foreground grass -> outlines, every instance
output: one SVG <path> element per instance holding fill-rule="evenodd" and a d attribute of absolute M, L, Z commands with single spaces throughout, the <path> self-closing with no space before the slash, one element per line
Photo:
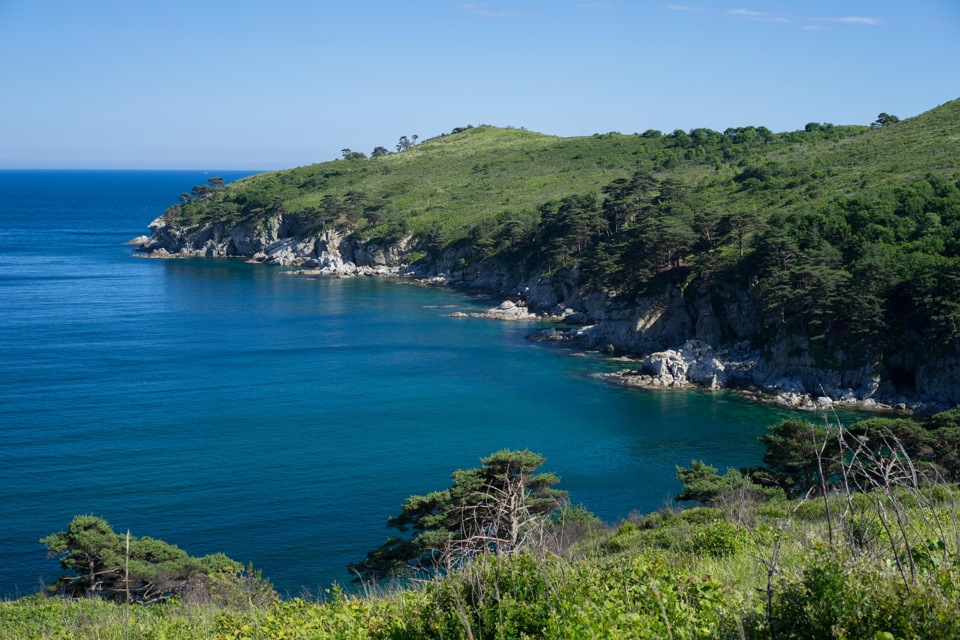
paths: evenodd
<path fill-rule="evenodd" d="M 612 529 L 588 520 L 553 530 L 540 550 L 502 558 L 480 558 L 452 575 L 423 584 L 353 596 L 334 586 L 322 603 L 298 599 L 257 606 L 238 600 L 220 605 L 175 603 L 131 608 L 130 638 L 381 638 L 386 639 L 447 638 L 960 638 L 960 570 L 957 565 L 956 525 L 936 529 L 920 509 L 910 511 L 914 574 L 902 574 L 903 553 L 868 511 L 861 511 L 859 521 L 837 519 L 846 504 L 838 497 L 830 505 L 834 516 L 828 529 L 824 501 L 760 503 L 733 500 L 721 508 L 700 508 L 632 517 Z M 125 638 L 125 607 L 101 601 L 67 600 L 37 596 L 0 604 L 0 638 Z M 949 521 L 953 503 L 941 494 L 936 507 Z"/>

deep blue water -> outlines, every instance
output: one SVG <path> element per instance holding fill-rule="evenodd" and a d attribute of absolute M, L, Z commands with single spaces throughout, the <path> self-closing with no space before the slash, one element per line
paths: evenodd
<path fill-rule="evenodd" d="M 0 171 L 0 550 L 0 597 L 30 594 L 59 575 L 57 560 L 47 558 L 38 538 L 64 528 L 76 513 L 104 516 L 116 529 L 164 539 L 196 555 L 219 551 L 260 568 L 283 593 L 318 592 L 334 580 L 349 581 L 344 564 L 358 560 L 390 534 L 383 524 L 408 495 L 445 488 L 453 469 L 476 466 L 480 457 L 503 448 L 529 448 L 545 455 L 573 499 L 607 520 L 662 506 L 678 490 L 673 467 L 701 458 L 721 467 L 759 463 L 758 433 L 785 413 L 722 393 L 633 391 L 599 382 L 589 373 L 614 367 L 600 358 L 524 341 L 529 325 L 446 317 L 452 310 L 483 310 L 497 300 L 444 288 L 375 279 L 306 279 L 284 274 L 283 269 L 227 260 L 152 260 L 133 257 L 125 241 L 146 232 L 146 225 L 180 194 L 213 175 L 202 172 L 64 172 Z M 245 172 L 217 172 L 231 181 Z"/>

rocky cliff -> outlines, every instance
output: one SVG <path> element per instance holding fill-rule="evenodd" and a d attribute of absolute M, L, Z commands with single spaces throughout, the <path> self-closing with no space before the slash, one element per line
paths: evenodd
<path fill-rule="evenodd" d="M 548 274 L 508 265 L 497 259 L 477 260 L 470 248 L 450 249 L 410 265 L 409 259 L 420 247 L 409 238 L 382 246 L 330 230 L 308 234 L 296 215 L 281 214 L 269 219 L 263 226 L 228 226 L 207 223 L 191 227 L 171 226 L 161 217 L 150 224 L 151 235 L 137 250 L 151 257 L 243 257 L 259 263 L 296 267 L 305 275 L 392 275 L 486 289 L 503 295 L 509 302 L 482 315 L 507 320 L 550 320 L 573 326 L 534 334 L 532 339 L 570 342 L 590 349 L 640 355 L 636 366 L 610 376 L 622 384 L 655 388 L 700 387 L 715 389 L 733 387 L 755 390 L 788 406 L 815 408 L 839 402 L 913 410 L 960 403 L 960 360 L 928 353 L 903 370 L 891 371 L 876 363 L 848 370 L 819 365 L 805 339 L 795 335 L 766 337 L 760 346 L 756 332 L 763 318 L 751 291 L 733 289 L 705 293 L 667 283 L 656 292 L 626 301 L 585 289 L 576 267 Z"/>
<path fill-rule="evenodd" d="M 383 246 L 365 242 L 328 230 L 314 234 L 305 233 L 299 216 L 282 214 L 268 219 L 263 226 L 242 225 L 229 227 L 222 224 L 206 223 L 190 227 L 171 225 L 161 216 L 148 225 L 152 235 L 138 247 L 139 251 L 150 257 L 243 257 L 258 263 L 301 267 L 332 275 L 379 275 L 396 274 L 405 266 L 408 250 L 406 241 Z"/>

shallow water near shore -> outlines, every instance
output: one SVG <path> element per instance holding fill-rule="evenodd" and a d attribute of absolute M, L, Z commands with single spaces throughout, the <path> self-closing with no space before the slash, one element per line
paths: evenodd
<path fill-rule="evenodd" d="M 480 457 L 503 448 L 527 448 L 543 454 L 573 500 L 608 520 L 661 507 L 679 490 L 674 467 L 700 458 L 722 468 L 760 463 L 757 435 L 790 412 L 741 400 L 733 393 L 639 391 L 608 384 L 590 374 L 622 367 L 598 357 L 579 358 L 571 350 L 524 341 L 534 325 L 447 316 L 453 311 L 481 311 L 499 301 L 485 295 L 388 279 L 307 279 L 236 260 L 155 260 L 134 258 L 124 242 L 136 236 L 182 192 L 216 174 L 234 180 L 239 172 L 0 172 L 0 490 L 5 516 L 0 522 L 0 598 L 30 594 L 59 575 L 57 560 L 47 559 L 38 538 L 64 528 L 76 513 L 103 515 L 116 529 L 164 539 L 196 555 L 220 551 L 263 570 L 283 594 L 317 593 L 334 581 L 350 581 L 345 567 L 388 537 L 384 523 L 408 495 L 444 488 L 453 469 L 476 466 Z"/>

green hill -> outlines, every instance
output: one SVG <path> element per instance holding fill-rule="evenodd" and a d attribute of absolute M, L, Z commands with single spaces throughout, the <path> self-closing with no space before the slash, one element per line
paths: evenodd
<path fill-rule="evenodd" d="M 924 114 L 878 130 L 865 126 L 808 125 L 806 130 L 775 134 L 762 127 L 746 127 L 717 132 L 705 128 L 662 134 L 654 131 L 625 135 L 616 132 L 576 138 L 562 138 L 521 130 L 479 126 L 426 140 L 408 150 L 374 158 L 351 158 L 253 176 L 228 186 L 220 196 L 221 208 L 202 198 L 175 212 L 190 221 L 230 218 L 257 219 L 274 213 L 279 201 L 284 212 L 324 214 L 324 196 L 344 197 L 349 193 L 362 194 L 366 200 L 380 204 L 415 233 L 436 224 L 444 227 L 448 241 L 456 240 L 467 229 L 504 212 L 534 212 L 541 204 L 575 194 L 595 193 L 611 182 L 641 170 L 696 186 L 705 180 L 728 185 L 746 164 L 772 163 L 807 188 L 783 203 L 741 192 L 727 195 L 731 204 L 779 205 L 789 210 L 827 202 L 831 198 L 918 180 L 930 172 L 952 174 L 958 170 L 960 101 L 954 101 Z"/>
<path fill-rule="evenodd" d="M 829 131 L 759 136 L 753 128 L 729 131 L 730 135 L 696 129 L 692 138 L 683 132 L 634 134 L 609 133 L 577 138 L 560 138 L 522 130 L 480 126 L 426 140 L 403 152 L 375 158 L 351 158 L 253 176 L 228 186 L 214 201 L 204 196 L 170 212 L 185 222 L 259 220 L 276 213 L 278 204 L 283 211 L 324 217 L 331 195 L 342 200 L 350 193 L 362 195 L 365 201 L 382 206 L 381 213 L 401 222 L 412 234 L 430 229 L 433 224 L 443 227 L 447 242 L 462 238 L 466 231 L 507 211 L 517 214 L 532 213 L 543 203 L 576 194 L 596 192 L 612 181 L 642 170 L 696 180 L 708 175 L 733 175 L 736 162 L 767 153 L 788 153 L 795 145 L 793 138 L 821 146 L 863 132 L 869 127 L 831 127 Z M 374 223 L 379 219 L 372 217 L 361 222 Z"/>
<path fill-rule="evenodd" d="M 459 129 L 396 153 L 367 158 L 345 149 L 345 159 L 255 176 L 227 185 L 199 186 L 163 215 L 167 228 L 188 230 L 159 238 L 156 246 L 201 255 L 253 255 L 279 239 L 305 240 L 291 249 L 297 260 L 321 262 L 320 244 L 360 262 L 371 254 L 357 247 L 388 248 L 386 260 L 421 274 L 523 294 L 517 283 L 535 280 L 554 290 L 528 300 L 534 306 L 574 309 L 594 324 L 603 322 L 611 309 L 641 309 L 649 296 L 663 296 L 675 325 L 626 338 L 620 329 L 593 337 L 627 350 L 669 348 L 695 337 L 716 346 L 747 341 L 779 370 L 765 379 L 792 378 L 809 393 L 871 397 L 879 385 L 881 396 L 914 395 L 942 402 L 960 402 L 960 183 L 960 99 L 911 119 L 886 118 L 872 127 L 809 123 L 801 130 L 775 134 L 763 126 L 633 134 L 612 133 L 562 139 L 526 131 L 483 126 Z M 584 302 L 591 291 L 606 294 L 603 310 Z M 240 244 L 227 238 L 231 229 L 247 229 Z M 253 240 L 250 229 L 271 229 Z"/>

